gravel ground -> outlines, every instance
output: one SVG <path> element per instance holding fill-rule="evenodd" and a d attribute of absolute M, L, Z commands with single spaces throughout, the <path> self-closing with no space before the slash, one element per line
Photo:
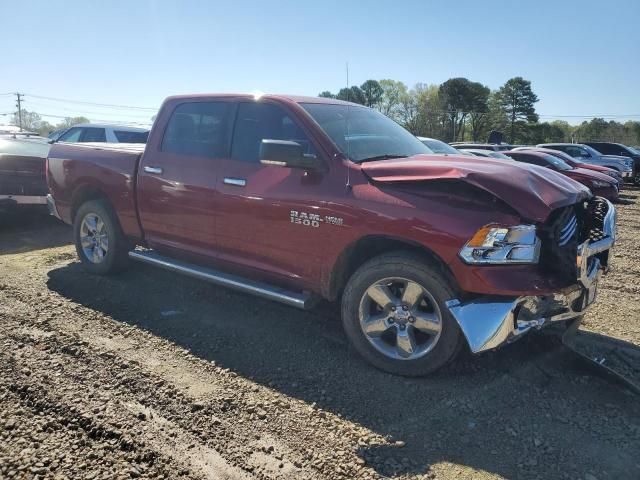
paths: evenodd
<path fill-rule="evenodd" d="M 71 229 L 44 215 L 32 214 L 23 217 L 0 217 L 0 478 L 22 478 L 347 479 L 391 478 L 486 479 L 640 479 L 640 403 L 637 396 L 590 373 L 551 335 L 532 335 L 504 349 L 475 357 L 466 355 L 444 370 L 424 379 L 398 378 L 372 369 L 347 347 L 334 305 L 303 312 L 140 265 L 112 278 L 93 277 L 82 272 L 70 244 Z M 640 379 L 640 189 L 625 190 L 627 205 L 619 206 L 619 238 L 611 272 L 601 283 L 598 302 L 587 315 L 576 344 L 587 354 L 622 372 Z"/>

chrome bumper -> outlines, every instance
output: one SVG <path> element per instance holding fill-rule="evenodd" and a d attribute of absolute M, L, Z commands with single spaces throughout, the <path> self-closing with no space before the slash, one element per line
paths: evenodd
<path fill-rule="evenodd" d="M 46 203 L 50 214 L 55 217 L 61 220 L 62 220 L 57 210 L 54 198 L 50 193 L 46 197 Z"/>
<path fill-rule="evenodd" d="M 606 203 L 607 210 L 604 216 L 602 229 L 606 237 L 594 242 L 586 241 L 578 247 L 578 274 L 577 283 L 571 286 L 547 295 L 517 297 L 487 296 L 478 298 L 466 303 L 454 298 L 446 303 L 448 310 L 456 320 L 464 335 L 472 352 L 477 353 L 495 348 L 518 339 L 533 328 L 539 329 L 553 322 L 569 320 L 582 315 L 595 299 L 597 281 L 606 267 L 597 256 L 611 248 L 615 244 L 616 230 L 616 212 L 614 206 L 608 201 L 603 199 Z"/>
<path fill-rule="evenodd" d="M 42 205 L 46 204 L 46 200 L 44 196 L 15 195 L 0 195 L 0 201 L 6 201 L 6 202 L 18 205 Z"/>

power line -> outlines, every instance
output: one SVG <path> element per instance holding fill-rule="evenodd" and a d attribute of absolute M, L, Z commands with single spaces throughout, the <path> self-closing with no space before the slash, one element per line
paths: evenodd
<path fill-rule="evenodd" d="M 127 125 L 133 125 L 131 124 L 140 125 L 151 125 L 152 121 L 146 122 L 121 122 L 112 120 L 102 119 L 88 118 L 89 122 L 106 123 L 118 124 Z M 42 117 L 54 118 L 63 119 L 69 118 L 68 116 L 54 115 L 55 114 L 37 113 Z"/>
<path fill-rule="evenodd" d="M 31 94 L 25 94 L 31 97 L 36 98 L 54 101 L 70 103 L 80 104 L 111 108 L 131 109 L 152 111 L 157 112 L 158 108 L 136 106 L 124 105 L 111 104 L 91 102 L 76 100 L 62 99 L 60 98 L 43 96 Z"/>
<path fill-rule="evenodd" d="M 63 107 L 57 107 L 49 105 L 31 102 L 28 104 L 38 108 L 42 107 L 47 108 L 53 108 L 78 114 L 83 114 L 112 115 L 116 115 L 121 117 L 144 118 L 150 118 L 150 111 L 148 114 L 147 112 L 135 114 L 131 113 L 126 114 L 122 114 L 117 112 L 102 112 L 90 111 L 71 109 Z"/>

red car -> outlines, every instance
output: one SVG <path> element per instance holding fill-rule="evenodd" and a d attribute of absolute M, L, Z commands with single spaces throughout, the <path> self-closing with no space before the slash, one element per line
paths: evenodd
<path fill-rule="evenodd" d="M 537 147 L 518 147 L 513 151 L 528 150 L 532 150 L 556 156 L 571 166 L 584 169 L 591 170 L 604 174 L 616 180 L 617 184 L 618 190 L 622 190 L 624 183 L 623 179 L 619 172 L 615 169 L 599 165 L 584 163 L 564 152 L 559 150 Z"/>
<path fill-rule="evenodd" d="M 87 271 L 104 275 L 124 268 L 131 259 L 302 308 L 310 308 L 318 298 L 341 302 L 344 330 L 356 350 L 373 365 L 401 375 L 423 375 L 444 366 L 465 344 L 474 353 L 496 348 L 550 322 L 578 320 L 594 299 L 598 278 L 606 268 L 615 233 L 615 207 L 604 198 L 594 197 L 585 187 L 552 170 L 505 161 L 464 156 L 435 156 L 413 135 L 374 109 L 333 99 L 271 95 L 210 94 L 170 97 L 164 102 L 145 146 L 54 144 L 47 160 L 50 212 L 72 225 L 77 253 Z"/>
<path fill-rule="evenodd" d="M 511 150 L 504 153 L 517 161 L 544 167 L 554 170 L 586 186 L 597 196 L 605 198 L 612 202 L 617 202 L 619 197 L 618 185 L 616 180 L 609 176 L 593 170 L 581 168 L 577 168 L 567 163 L 557 156 L 536 150 L 525 149 L 523 150 Z"/>

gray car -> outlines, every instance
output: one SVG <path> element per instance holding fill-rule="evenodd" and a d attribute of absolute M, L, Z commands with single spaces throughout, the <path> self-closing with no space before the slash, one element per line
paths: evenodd
<path fill-rule="evenodd" d="M 550 144 L 540 144 L 536 147 L 554 149 L 566 153 L 584 163 L 603 166 L 617 170 L 621 175 L 623 179 L 631 179 L 633 176 L 633 160 L 627 157 L 612 155 L 603 155 L 593 148 L 587 145 L 582 144 L 560 143 L 554 143 Z"/>

